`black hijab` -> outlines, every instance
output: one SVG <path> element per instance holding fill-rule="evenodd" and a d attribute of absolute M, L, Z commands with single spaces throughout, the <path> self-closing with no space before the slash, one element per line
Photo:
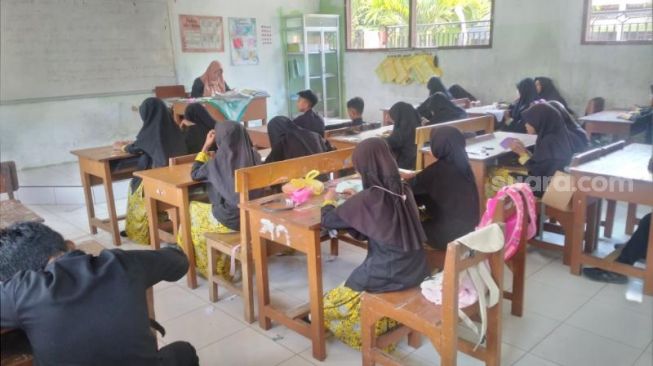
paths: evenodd
<path fill-rule="evenodd" d="M 466 144 L 465 138 L 461 131 L 451 126 L 443 126 L 432 131 L 430 138 L 430 146 L 433 156 L 438 159 L 438 162 L 443 161 L 452 164 L 459 172 L 466 179 L 471 182 L 476 182 L 471 168 L 465 148 Z"/>
<path fill-rule="evenodd" d="M 538 98 L 537 90 L 533 78 L 525 78 L 516 85 L 519 95 L 519 99 L 510 106 L 510 112 L 513 120 L 506 130 L 515 132 L 526 133 L 522 118 L 522 113 L 532 105 Z"/>
<path fill-rule="evenodd" d="M 389 148 L 385 141 L 379 138 L 364 139 L 355 149 L 352 158 L 354 167 L 361 176 L 364 190 L 350 198 L 336 209 L 336 214 L 359 232 L 382 245 L 393 246 L 408 251 L 421 249 L 426 237 L 420 222 L 418 211 L 412 192 L 408 186 L 401 181 L 397 165 L 393 158 Z"/>
<path fill-rule="evenodd" d="M 455 104 L 441 92 L 436 92 L 423 103 L 418 109 L 423 116 L 429 120 L 429 125 L 467 118 L 467 114 L 465 110 Z"/>
<path fill-rule="evenodd" d="M 210 131 L 214 129 L 216 122 L 209 113 L 204 106 L 199 103 L 192 103 L 187 106 L 183 118 L 195 124 L 187 129 L 185 142 L 188 148 L 189 153 L 196 153 L 201 151 L 207 135 Z"/>
<path fill-rule="evenodd" d="M 477 99 L 470 93 L 461 86 L 458 84 L 454 84 L 449 87 L 449 91 L 453 98 L 456 99 L 468 98 L 471 101 L 476 101 Z"/>
<path fill-rule="evenodd" d="M 541 90 L 538 94 L 538 98 L 550 101 L 557 101 L 561 103 L 564 107 L 566 109 L 571 113 L 573 112 L 569 107 L 565 99 L 561 96 L 559 92 L 555 86 L 552 79 L 547 77 L 537 77 L 533 80 L 541 85 Z"/>
<path fill-rule="evenodd" d="M 439 92 L 443 93 L 448 99 L 452 99 L 452 96 L 444 85 L 439 77 L 435 76 L 434 76 L 429 79 L 429 80 L 427 84 L 427 87 L 429 91 L 429 96 L 431 96 L 436 93 Z"/>
<path fill-rule="evenodd" d="M 260 156 L 254 148 L 247 132 L 243 125 L 239 123 L 231 121 L 217 122 L 215 126 L 216 136 L 216 145 L 218 149 L 215 156 L 208 164 L 208 179 L 219 195 L 228 203 L 233 206 L 237 206 L 239 202 L 239 196 L 235 191 L 234 172 L 238 169 L 252 166 L 260 164 L 261 160 Z M 220 203 L 212 202 L 214 205 Z"/>
<path fill-rule="evenodd" d="M 529 162 L 529 169 L 534 171 L 528 174 L 539 176 L 552 176 L 556 170 L 560 170 L 569 163 L 573 154 L 570 143 L 568 133 L 561 115 L 555 108 L 546 103 L 537 103 L 523 112 L 524 121 L 535 129 L 537 137 L 534 153 Z M 556 164 L 551 164 L 551 161 L 556 161 Z"/>
<path fill-rule="evenodd" d="M 285 160 L 329 151 L 325 141 L 319 134 L 301 127 L 292 122 L 289 118 L 281 116 L 272 118 L 267 125 L 268 134 L 270 139 L 272 150 L 265 163 Z"/>
<path fill-rule="evenodd" d="M 420 118 L 417 112 L 412 105 L 404 102 L 398 102 L 391 107 L 389 114 L 394 123 L 392 134 L 387 139 L 388 144 L 395 155 L 400 168 L 407 169 L 415 169 L 416 156 L 415 133 L 416 128 L 421 126 Z"/>
<path fill-rule="evenodd" d="M 568 133 L 571 147 L 573 153 L 579 153 L 585 151 L 589 146 L 589 138 L 585 130 L 578 124 L 574 118 L 564 106 L 561 102 L 560 102 L 554 100 L 547 102 L 560 113 Z"/>
<path fill-rule="evenodd" d="M 170 112 L 163 101 L 157 98 L 151 97 L 145 100 L 140 106 L 139 111 L 143 125 L 136 138 L 134 145 L 144 151 L 152 161 L 152 168 L 167 166 L 169 158 L 184 155 L 188 153 L 183 134 L 180 129 L 174 121 Z"/>

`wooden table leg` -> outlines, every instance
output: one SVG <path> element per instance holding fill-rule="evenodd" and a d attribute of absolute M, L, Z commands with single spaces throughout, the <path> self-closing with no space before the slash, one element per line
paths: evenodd
<path fill-rule="evenodd" d="M 116 212 L 113 190 L 110 167 L 108 163 L 104 165 L 104 172 L 103 183 L 106 197 L 109 220 L 109 222 L 111 229 L 111 233 L 113 240 L 113 244 L 116 246 L 120 246 L 121 242 L 118 225 L 118 220 Z"/>
<path fill-rule="evenodd" d="M 159 224 L 158 219 L 157 200 L 146 193 L 145 198 L 146 211 L 148 216 L 148 226 L 150 242 L 151 249 L 160 249 L 160 244 L 158 232 L 158 228 Z"/>
<path fill-rule="evenodd" d="M 323 361 L 326 357 L 324 321 L 323 295 L 322 276 L 322 270 L 320 236 L 319 231 L 314 231 L 314 245 L 308 245 L 307 258 L 307 267 L 309 287 L 310 308 L 311 316 L 311 334 L 313 357 L 318 360 Z"/>
<path fill-rule="evenodd" d="M 271 327 L 271 320 L 266 314 L 266 307 L 270 305 L 269 284 L 267 262 L 267 243 L 266 239 L 261 238 L 258 232 L 259 227 L 252 222 L 250 225 L 252 243 L 253 257 L 255 266 L 256 280 L 257 280 L 256 285 L 258 296 L 257 300 L 259 311 L 258 318 L 260 327 L 265 330 L 269 330 Z"/>
<path fill-rule="evenodd" d="M 89 222 L 89 227 L 90 231 L 93 235 L 97 234 L 97 228 L 92 222 L 92 220 L 95 216 L 94 203 L 92 194 L 91 183 L 91 176 L 87 173 L 84 170 L 81 166 L 84 162 L 80 161 L 80 175 L 81 177 L 83 190 L 85 198 L 87 214 Z"/>
<path fill-rule="evenodd" d="M 587 208 L 587 197 L 584 193 L 576 192 L 573 199 L 573 209 L 574 213 L 573 218 L 572 240 L 571 241 L 572 245 L 570 263 L 570 272 L 576 275 L 580 275 L 581 271 L 581 265 L 580 261 L 583 250 L 583 243 L 585 235 L 585 227 Z"/>
<path fill-rule="evenodd" d="M 647 257 L 649 260 L 646 266 L 645 270 L 644 287 L 643 293 L 647 295 L 653 296 L 653 265 L 651 265 L 651 258 L 653 258 L 653 225 L 650 225 L 648 238 Z"/>
<path fill-rule="evenodd" d="M 606 219 L 604 223 L 604 237 L 611 238 L 613 230 L 615 213 L 616 213 L 616 201 L 612 200 L 607 200 Z"/>
<path fill-rule="evenodd" d="M 189 263 L 189 267 L 187 275 L 187 284 L 189 288 L 193 289 L 198 287 L 197 283 L 196 272 L 194 247 L 192 242 L 190 214 L 189 209 L 190 208 L 189 193 L 189 189 L 183 189 L 181 206 L 179 207 L 180 229 L 182 240 L 181 244 L 188 258 Z"/>
<path fill-rule="evenodd" d="M 625 232 L 627 235 L 631 235 L 634 233 L 636 224 L 637 224 L 637 205 L 629 202 L 628 206 L 626 220 Z"/>
<path fill-rule="evenodd" d="M 472 160 L 471 159 L 470 164 L 475 178 L 479 199 L 480 210 L 481 216 L 485 210 L 486 206 L 485 188 L 486 172 L 487 171 L 485 162 Z"/>

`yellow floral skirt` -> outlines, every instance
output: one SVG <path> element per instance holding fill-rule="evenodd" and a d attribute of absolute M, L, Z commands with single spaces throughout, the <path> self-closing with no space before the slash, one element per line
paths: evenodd
<path fill-rule="evenodd" d="M 325 327 L 334 334 L 336 338 L 356 350 L 360 350 L 362 346 L 361 317 L 361 292 L 357 292 L 341 284 L 341 285 L 329 291 L 324 297 L 324 315 Z M 378 336 L 384 334 L 398 325 L 397 321 L 387 318 L 383 318 L 377 322 L 375 333 Z M 391 352 L 395 349 L 395 345 L 390 345 L 384 351 Z"/>
<path fill-rule="evenodd" d="M 517 182 L 515 178 L 510 174 L 513 173 L 524 175 L 528 175 L 528 171 L 525 167 L 517 166 L 499 166 L 488 169 L 487 178 L 485 185 L 485 197 L 489 199 L 495 196 L 500 189 L 506 186 L 511 185 Z"/>
<path fill-rule="evenodd" d="M 192 201 L 190 204 L 191 236 L 195 254 L 195 263 L 197 271 L 206 278 L 208 278 L 208 256 L 206 242 L 205 233 L 212 232 L 224 234 L 235 232 L 221 223 L 213 216 L 211 203 Z M 230 256 L 222 253 L 219 253 L 216 259 L 216 263 L 214 267 L 217 274 L 229 280 L 233 280 L 230 274 Z M 182 242 L 181 238 L 179 233 L 178 239 L 178 243 Z"/>
<path fill-rule="evenodd" d="M 145 245 L 149 245 L 149 229 L 148 218 L 145 203 L 143 189 L 143 184 L 141 183 L 135 191 L 131 193 L 131 184 L 129 190 L 126 216 L 125 231 L 128 238 L 135 243 Z"/>

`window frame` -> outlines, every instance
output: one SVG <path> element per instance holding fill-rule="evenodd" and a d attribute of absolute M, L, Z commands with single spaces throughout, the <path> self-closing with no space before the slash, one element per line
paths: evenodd
<path fill-rule="evenodd" d="M 649 41 L 645 40 L 639 40 L 617 41 L 587 41 L 588 29 L 588 23 L 590 12 L 591 0 L 584 0 L 583 16 L 581 36 L 581 45 L 653 45 L 653 40 Z"/>
<path fill-rule="evenodd" d="M 484 49 L 493 47 L 494 20 L 495 0 L 489 0 L 491 4 L 490 17 L 490 34 L 489 43 L 485 45 L 457 46 L 425 47 L 415 47 L 416 39 L 414 30 L 417 25 L 416 17 L 414 16 L 416 7 L 417 0 L 409 0 L 409 10 L 408 47 L 394 48 L 351 48 L 351 6 L 351 0 L 343 0 L 345 4 L 345 52 L 389 52 L 433 50 L 452 49 Z"/>

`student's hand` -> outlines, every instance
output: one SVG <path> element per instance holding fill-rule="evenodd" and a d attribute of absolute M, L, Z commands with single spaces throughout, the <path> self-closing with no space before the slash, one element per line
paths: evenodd
<path fill-rule="evenodd" d="M 195 125 L 194 123 L 188 120 L 184 119 L 181 122 L 181 127 L 183 128 L 187 128 Z"/>
<path fill-rule="evenodd" d="M 348 198 L 356 194 L 357 192 L 353 189 L 349 188 L 351 189 L 346 189 L 341 193 L 347 198 Z"/>
<path fill-rule="evenodd" d="M 402 179 L 406 180 L 410 180 L 414 178 L 416 176 L 417 172 L 411 170 L 401 169 L 400 168 L 399 173 Z"/>
<path fill-rule="evenodd" d="M 509 148 L 514 152 L 520 155 L 526 154 L 528 153 L 522 141 L 517 139 L 513 139 L 510 143 Z"/>
<path fill-rule="evenodd" d="M 330 201 L 328 200 L 335 201 L 336 199 L 336 194 L 337 196 L 335 189 L 332 188 L 328 190 L 325 195 L 324 198 L 325 201 Z"/>
<path fill-rule="evenodd" d="M 114 150 L 122 150 L 122 148 L 130 143 L 130 141 L 122 140 L 120 141 L 118 141 L 114 142 L 112 146 Z"/>
<path fill-rule="evenodd" d="M 216 139 L 215 130 L 210 130 L 212 131 L 209 131 L 206 137 L 206 139 L 203 147 L 203 151 L 205 152 L 209 150 L 215 143 L 215 137 Z"/>

